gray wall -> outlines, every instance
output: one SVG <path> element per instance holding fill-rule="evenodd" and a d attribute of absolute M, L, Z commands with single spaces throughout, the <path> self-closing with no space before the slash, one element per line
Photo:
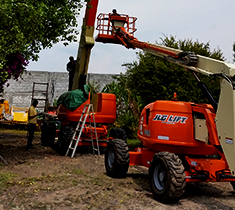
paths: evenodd
<path fill-rule="evenodd" d="M 17 80 L 19 81 L 9 80 L 8 83 L 10 84 L 7 88 L 7 85 L 5 86 L 3 95 L 4 99 L 9 101 L 10 106 L 25 107 L 29 107 L 31 102 L 32 97 L 33 83 L 43 83 L 45 84 L 36 84 L 34 89 L 35 91 L 35 98 L 39 98 L 44 99 L 46 98 L 45 93 L 46 87 L 45 83 L 49 83 L 48 84 L 48 100 L 50 104 L 53 104 L 54 99 L 58 99 L 60 95 L 68 90 L 68 73 L 58 72 L 34 71 L 28 71 L 22 75 L 22 79 Z M 98 88 L 100 92 L 105 85 L 110 83 L 114 80 L 111 74 L 88 74 L 87 78 L 87 82 Z M 44 104 L 44 100 L 38 102 L 39 103 L 38 107 L 43 106 Z"/>

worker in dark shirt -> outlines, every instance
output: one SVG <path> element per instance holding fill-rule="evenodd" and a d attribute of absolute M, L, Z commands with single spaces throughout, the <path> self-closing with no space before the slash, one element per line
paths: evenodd
<path fill-rule="evenodd" d="M 116 9 L 113 9 L 111 14 L 109 15 L 114 16 L 120 16 L 120 14 L 118 14 Z"/>
<path fill-rule="evenodd" d="M 75 61 L 73 56 L 70 56 L 69 59 L 70 60 L 67 64 L 67 70 L 69 73 L 69 83 L 68 90 L 71 91 L 72 89 L 74 74 L 75 70 L 75 66 L 76 60 Z"/>
<path fill-rule="evenodd" d="M 118 14 L 116 9 L 113 9 L 111 14 L 110 12 L 109 15 L 111 17 L 117 16 L 120 16 L 120 14 Z M 110 19 L 112 20 L 110 21 L 112 25 L 112 34 L 116 32 L 116 28 L 114 26 L 114 20 Z"/>

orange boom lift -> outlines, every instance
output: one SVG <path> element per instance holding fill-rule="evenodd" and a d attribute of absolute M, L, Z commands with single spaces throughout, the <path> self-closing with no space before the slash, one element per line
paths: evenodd
<path fill-rule="evenodd" d="M 105 165 L 107 174 L 112 177 L 118 177 L 125 176 L 128 170 L 129 165 L 142 165 L 149 168 L 150 182 L 150 186 L 156 199 L 162 202 L 175 202 L 179 200 L 183 194 L 187 182 L 230 182 L 235 189 L 235 149 L 234 145 L 235 131 L 235 66 L 224 62 L 197 55 L 192 52 L 183 52 L 179 50 L 140 41 L 134 37 L 136 18 L 125 15 L 115 16 L 108 14 L 99 14 L 97 25 L 98 34 L 96 38 L 97 42 L 120 44 L 128 48 L 134 49 L 137 48 L 149 53 L 162 57 L 171 62 L 175 63 L 184 67 L 193 73 L 199 85 L 208 98 L 211 104 L 196 104 L 191 102 L 171 101 L 158 100 L 149 104 L 142 110 L 139 122 L 138 137 L 144 146 L 143 148 L 137 148 L 136 151 L 129 152 L 126 142 L 120 139 L 113 139 L 107 146 L 105 157 Z M 221 80 L 221 89 L 220 98 L 218 103 L 214 100 L 208 90 L 198 77 L 197 72 L 208 75 L 218 76 Z"/>
<path fill-rule="evenodd" d="M 56 121 L 53 116 L 48 115 L 46 116 L 50 119 L 42 124 L 42 131 L 41 140 L 43 145 L 52 147 L 61 155 L 68 153 L 72 139 L 75 140 L 71 149 L 76 150 L 77 146 L 92 146 L 93 143 L 102 147 L 106 147 L 108 141 L 116 137 L 126 139 L 126 134 L 121 128 L 113 128 L 108 134 L 108 124 L 114 123 L 116 119 L 116 97 L 114 94 L 104 93 L 90 94 L 87 100 L 73 111 L 69 110 L 63 103 L 59 105 L 57 112 Z M 86 79 L 91 50 L 94 45 L 94 40 L 93 35 L 95 30 L 94 26 L 96 18 L 96 14 L 99 0 L 91 0 L 87 2 L 85 15 L 83 23 L 79 46 L 76 62 L 76 64 L 72 90 L 81 89 L 86 83 Z M 80 123 L 85 122 L 84 127 L 79 128 L 82 132 L 80 138 L 78 134 L 77 128 L 79 121 Z M 88 109 L 84 110 L 85 106 L 88 106 L 89 104 L 93 104 L 93 110 L 88 113 Z M 93 118 L 98 126 L 93 126 L 94 122 Z M 54 142 L 57 136 L 58 140 L 56 144 Z M 85 121 L 85 114 L 89 115 Z M 77 132 L 77 136 L 74 136 L 75 131 Z M 81 121 L 79 119 L 84 116 Z M 95 118 L 91 117 L 92 114 Z M 74 152 L 71 156 L 73 157 Z"/>

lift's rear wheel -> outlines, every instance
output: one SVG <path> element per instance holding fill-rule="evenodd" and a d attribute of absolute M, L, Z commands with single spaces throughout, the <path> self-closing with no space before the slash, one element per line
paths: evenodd
<path fill-rule="evenodd" d="M 52 122 L 49 122 L 48 127 L 48 133 L 47 133 L 48 135 L 47 139 L 48 143 L 48 146 L 53 147 L 54 145 L 56 133 L 56 123 L 54 121 L 50 121 Z"/>
<path fill-rule="evenodd" d="M 235 181 L 231 181 L 230 183 L 232 186 L 235 191 Z"/>
<path fill-rule="evenodd" d="M 169 203 L 176 202 L 180 199 L 184 192 L 184 189 L 186 185 L 186 181 L 184 169 L 182 162 L 178 157 L 178 156 L 172 153 L 166 152 L 158 152 L 160 153 L 156 153 L 149 169 L 150 181 L 150 186 L 155 198 L 160 201 L 162 202 Z"/>
<path fill-rule="evenodd" d="M 127 139 L 126 134 L 124 130 L 121 128 L 113 128 L 110 132 L 109 136 L 114 138 L 115 139 L 121 139 L 125 141 L 126 143 Z"/>
<path fill-rule="evenodd" d="M 42 126 L 41 127 L 41 144 L 44 146 L 48 146 L 53 147 L 54 145 L 55 138 L 56 132 L 56 123 L 53 121 L 49 121 L 47 122 L 43 122 Z"/>
<path fill-rule="evenodd" d="M 114 139 L 110 141 L 107 146 L 105 156 L 105 165 L 106 171 L 108 176 L 115 177 L 124 177 L 126 174 L 128 170 L 129 166 L 129 151 L 128 146 L 126 142 L 120 139 Z"/>
<path fill-rule="evenodd" d="M 57 151 L 59 155 L 65 155 L 66 153 L 73 136 L 74 132 L 74 128 L 71 126 L 62 126 L 60 130 L 58 139 L 57 144 Z"/>
<path fill-rule="evenodd" d="M 42 146 L 48 146 L 47 143 L 48 143 L 47 140 L 47 132 L 48 128 L 47 130 L 48 125 L 48 121 L 47 123 L 46 121 L 42 123 L 41 128 L 41 142 Z"/>

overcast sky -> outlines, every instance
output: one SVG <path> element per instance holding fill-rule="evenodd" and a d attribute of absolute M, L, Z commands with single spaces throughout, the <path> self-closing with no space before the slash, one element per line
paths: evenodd
<path fill-rule="evenodd" d="M 198 40 L 201 43 L 210 43 L 211 50 L 219 48 L 221 49 L 227 62 L 232 62 L 232 46 L 235 41 L 235 0 L 199 0 L 195 1 L 191 0 L 99 0 L 99 4 L 97 14 L 102 13 L 110 13 L 115 7 L 119 14 L 126 14 L 133 17 L 137 17 L 135 37 L 139 40 L 147 42 L 154 43 L 164 37 L 163 33 L 168 36 L 172 35 L 181 40 L 186 39 Z M 136 54 L 137 50 L 127 49 L 122 46 L 110 44 L 95 43 L 91 55 L 88 73 L 104 73 L 117 74 L 121 72 L 125 72 L 125 68 L 120 65 L 127 63 L 136 60 Z M 47 71 L 58 72 L 66 72 L 65 66 L 68 61 L 68 57 L 72 55 L 76 58 L 79 43 L 73 43 L 65 47 L 59 43 L 50 49 L 44 50 L 39 54 L 39 61 L 35 62 L 30 61 L 27 70 Z M 81 12 L 81 16 L 79 20 L 79 25 L 81 25 L 85 10 L 85 6 Z M 96 37 L 97 32 L 94 33 Z"/>

